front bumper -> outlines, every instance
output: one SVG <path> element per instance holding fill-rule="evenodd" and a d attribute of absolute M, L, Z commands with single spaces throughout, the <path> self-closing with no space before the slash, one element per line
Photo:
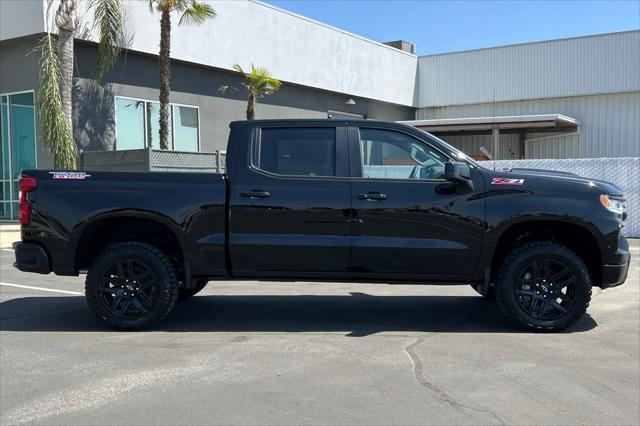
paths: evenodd
<path fill-rule="evenodd" d="M 49 258 L 42 246 L 33 243 L 15 242 L 13 246 L 15 253 L 15 260 L 13 266 L 22 271 L 27 272 L 32 272 L 44 274 L 47 274 L 51 272 Z"/>
<path fill-rule="evenodd" d="M 630 264 L 631 258 L 628 242 L 624 237 L 620 236 L 618 240 L 618 248 L 615 254 L 617 259 L 621 260 L 621 262 L 613 264 L 604 264 L 602 268 L 602 282 L 600 286 L 602 288 L 609 288 L 617 286 L 625 282 Z"/>

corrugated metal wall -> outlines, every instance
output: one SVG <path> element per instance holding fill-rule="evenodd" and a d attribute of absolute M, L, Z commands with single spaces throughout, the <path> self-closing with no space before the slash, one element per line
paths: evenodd
<path fill-rule="evenodd" d="M 549 41 L 421 57 L 418 60 L 418 107 L 470 104 L 516 100 L 636 91 L 640 90 L 640 30 L 592 36 Z"/>
<path fill-rule="evenodd" d="M 532 133 L 527 135 L 526 150 L 526 158 L 583 158 L 606 157 L 640 157 L 640 91 L 633 93 L 598 95 L 518 101 L 418 109 L 416 113 L 416 119 L 431 119 L 473 117 L 559 113 L 578 119 L 582 124 L 577 135 L 565 135 L 555 136 L 549 133 Z M 490 136 L 456 136 L 443 138 L 464 150 L 466 146 L 470 147 L 466 152 L 470 154 L 478 153 L 475 149 L 482 143 L 490 147 Z M 502 135 L 502 158 L 516 158 L 503 150 L 514 149 L 509 135 Z"/>
<path fill-rule="evenodd" d="M 441 138 L 469 155 L 481 154 L 480 147 L 483 144 L 488 151 L 493 151 L 492 142 L 492 135 L 470 135 L 468 136 L 438 136 Z M 500 138 L 499 158 L 504 159 L 520 159 L 519 140 L 519 134 L 503 134 Z"/>

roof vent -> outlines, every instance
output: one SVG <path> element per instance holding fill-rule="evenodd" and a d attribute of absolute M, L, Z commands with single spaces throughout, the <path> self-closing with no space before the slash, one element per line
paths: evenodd
<path fill-rule="evenodd" d="M 406 41 L 400 40 L 396 40 L 398 41 L 391 41 L 382 43 L 397 49 L 411 54 L 415 54 L 415 48 L 416 48 L 415 44 Z"/>

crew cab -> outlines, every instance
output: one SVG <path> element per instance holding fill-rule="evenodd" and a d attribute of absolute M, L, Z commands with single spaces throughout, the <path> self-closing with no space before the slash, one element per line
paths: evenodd
<path fill-rule="evenodd" d="M 22 271 L 72 276 L 86 273 L 86 295 L 90 308 L 112 328 L 132 330 L 152 327 L 168 315 L 178 299 L 191 297 L 212 280 L 254 280 L 328 281 L 470 285 L 484 297 L 495 297 L 501 310 L 517 327 L 551 332 L 569 327 L 584 314 L 590 301 L 592 286 L 607 288 L 624 283 L 630 261 L 629 245 L 621 233 L 625 214 L 623 193 L 615 185 L 566 173 L 535 170 L 489 170 L 435 136 L 403 124 L 363 120 L 272 120 L 231 122 L 227 153 L 227 173 L 115 172 L 26 170 L 22 172 L 20 216 L 22 241 L 15 243 L 15 266 Z"/>

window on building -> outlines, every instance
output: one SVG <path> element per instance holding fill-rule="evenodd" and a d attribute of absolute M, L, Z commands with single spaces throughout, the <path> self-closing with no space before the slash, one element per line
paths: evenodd
<path fill-rule="evenodd" d="M 253 164 L 260 169 L 269 172 L 282 175 L 301 176 L 336 176 L 336 133 L 335 128 L 262 128 L 259 141 L 254 144 L 253 155 Z"/>
<path fill-rule="evenodd" d="M 34 96 L 33 90 L 26 92 L 0 95 L 0 220 L 17 220 L 19 210 L 19 181 L 22 170 L 36 168 L 36 138 Z"/>
<path fill-rule="evenodd" d="M 443 177 L 447 157 L 435 150 L 425 143 L 405 134 L 393 131 L 374 129 L 360 129 L 360 144 L 363 178 L 411 179 L 438 179 Z"/>
<path fill-rule="evenodd" d="M 121 97 L 115 97 L 116 109 L 116 149 L 120 150 L 144 148 L 150 146 L 156 149 L 160 149 L 160 141 L 159 118 L 160 107 L 159 102 Z M 170 104 L 169 131 L 169 149 L 174 150 L 195 152 L 199 151 L 199 111 L 197 107 L 184 105 Z"/>
<path fill-rule="evenodd" d="M 138 149 L 146 147 L 145 138 L 145 102 L 141 101 L 123 98 L 116 98 L 116 148 L 119 150 Z"/>
<path fill-rule="evenodd" d="M 172 105 L 174 147 L 174 149 L 178 151 L 198 151 L 198 133 L 199 123 L 198 110 L 195 108 L 179 105 Z"/>

